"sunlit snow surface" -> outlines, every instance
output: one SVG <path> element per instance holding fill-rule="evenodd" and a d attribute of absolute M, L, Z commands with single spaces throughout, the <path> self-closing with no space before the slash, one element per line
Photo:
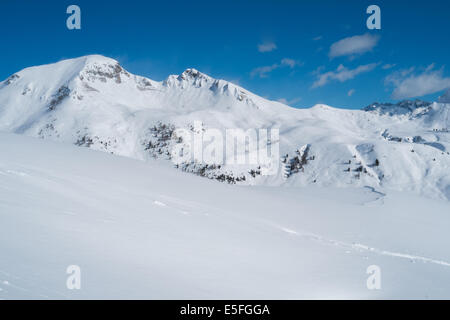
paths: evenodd
<path fill-rule="evenodd" d="M 166 161 L 152 160 L 145 162 L 60 143 L 9 134 L 0 134 L 0 299 L 144 298 L 148 299 L 177 298 L 269 299 L 422 298 L 450 298 L 450 233 L 450 205 L 447 201 L 425 198 L 412 193 L 391 191 L 385 194 L 370 188 L 233 186 L 202 178 L 173 169 Z M 81 290 L 67 290 L 66 285 L 66 267 L 77 264 L 81 269 Z M 381 290 L 368 290 L 366 270 L 372 264 L 381 268 Z"/>

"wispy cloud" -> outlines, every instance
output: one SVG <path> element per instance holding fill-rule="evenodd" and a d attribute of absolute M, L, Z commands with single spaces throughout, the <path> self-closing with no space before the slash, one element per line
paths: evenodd
<path fill-rule="evenodd" d="M 298 98 L 294 98 L 290 100 L 283 98 L 277 99 L 277 101 L 286 105 L 294 105 L 300 101 L 301 101 L 301 97 L 296 97 Z"/>
<path fill-rule="evenodd" d="M 384 64 L 382 67 L 382 69 L 387 70 L 392 68 L 396 66 L 396 64 Z"/>
<path fill-rule="evenodd" d="M 313 39 L 314 41 L 318 41 L 322 39 L 324 37 L 320 36 L 315 37 Z"/>
<path fill-rule="evenodd" d="M 426 95 L 431 94 L 450 88 L 450 77 L 443 77 L 443 68 L 436 70 L 434 64 L 431 64 L 421 72 L 417 73 L 414 67 L 396 72 L 395 72 L 385 78 L 385 85 L 393 85 L 394 89 L 391 96 L 394 99 L 406 99 L 416 97 L 420 97 Z"/>
<path fill-rule="evenodd" d="M 258 44 L 258 51 L 261 52 L 270 52 L 278 48 L 274 42 L 263 42 L 265 43 Z"/>
<path fill-rule="evenodd" d="M 270 66 L 266 66 L 258 67 L 252 70 L 250 74 L 252 78 L 253 77 L 258 76 L 261 78 L 267 78 L 268 74 L 269 73 L 278 68 L 279 66 L 278 64 L 274 64 Z"/>
<path fill-rule="evenodd" d="M 355 92 L 355 89 L 350 89 L 347 94 L 350 98 Z"/>
<path fill-rule="evenodd" d="M 379 40 L 379 36 L 368 34 L 364 34 L 345 38 L 338 41 L 332 44 L 330 48 L 329 55 L 330 58 L 333 58 L 341 56 L 353 56 L 362 54 L 372 50 L 377 44 Z"/>
<path fill-rule="evenodd" d="M 317 76 L 317 80 L 313 83 L 312 88 L 322 87 L 330 82 L 330 81 L 335 80 L 342 82 L 355 78 L 359 74 L 371 71 L 377 66 L 377 63 L 370 63 L 372 64 L 361 65 L 354 69 L 349 69 L 341 64 L 335 71 L 330 71 L 325 73 L 321 73 L 321 67 L 315 73 Z"/>
<path fill-rule="evenodd" d="M 300 66 L 304 64 L 303 63 L 299 61 L 293 59 L 287 58 L 283 58 L 280 62 L 269 66 L 266 66 L 258 67 L 252 70 L 250 74 L 251 77 L 259 76 L 261 78 L 267 78 L 269 73 L 279 68 L 284 67 L 288 67 L 292 69 L 296 67 L 296 66 Z"/>
<path fill-rule="evenodd" d="M 294 68 L 294 67 L 303 65 L 303 63 L 299 61 L 293 59 L 287 58 L 283 58 L 281 61 L 281 65 L 284 66 L 289 66 L 290 68 Z"/>

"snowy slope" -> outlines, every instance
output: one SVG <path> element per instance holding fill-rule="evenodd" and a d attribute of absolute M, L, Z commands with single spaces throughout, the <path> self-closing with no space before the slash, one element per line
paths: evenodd
<path fill-rule="evenodd" d="M 251 188 L 218 183 L 170 168 L 160 160 L 138 161 L 74 146 L 21 136 L 0 133 L 0 299 L 137 298 L 297 299 L 392 298 L 450 298 L 449 205 L 448 201 L 432 200 L 408 193 L 391 192 L 385 195 L 366 188 L 270 188 L 262 186 Z M 66 267 L 77 264 L 81 269 L 81 290 L 67 290 L 66 285 Z M 368 290 L 366 270 L 372 264 L 381 268 L 381 290 Z"/>
<path fill-rule="evenodd" d="M 24 69 L 0 83 L 0 131 L 21 134 L 68 143 L 142 160 L 147 160 L 154 157 L 169 160 L 176 141 L 175 128 L 185 128 L 200 135 L 205 129 L 217 128 L 223 132 L 230 128 L 253 129 L 279 129 L 280 162 L 277 158 L 277 174 L 265 176 L 260 173 L 266 168 L 254 164 L 211 166 L 189 161 L 180 166 L 184 170 L 214 179 L 241 184 L 278 186 L 303 186 L 310 185 L 342 187 L 347 186 L 361 187 L 369 186 L 386 193 L 390 190 L 409 191 L 435 198 L 450 199 L 450 136 L 448 131 L 450 127 L 449 104 L 439 103 L 408 102 L 397 105 L 376 104 L 363 110 L 336 109 L 325 105 L 317 105 L 309 109 L 295 109 L 277 102 L 267 100 L 227 81 L 214 79 L 194 69 L 189 69 L 177 76 L 173 75 L 161 82 L 130 74 L 113 59 L 95 55 L 58 62 L 54 64 Z M 299 154 L 301 148 L 308 149 L 304 159 Z"/>

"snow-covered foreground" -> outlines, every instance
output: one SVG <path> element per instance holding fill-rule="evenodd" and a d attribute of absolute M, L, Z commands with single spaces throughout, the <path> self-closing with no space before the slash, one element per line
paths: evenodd
<path fill-rule="evenodd" d="M 323 298 L 327 299 L 362 298 L 450 298 L 450 252 L 449 248 L 450 202 L 421 198 L 414 194 L 391 192 L 385 195 L 367 188 L 337 189 L 313 187 L 302 188 L 231 186 L 171 169 L 166 162 L 151 161 L 145 162 L 69 145 L 9 134 L 0 134 L 0 299 L 55 298 L 177 298 L 272 299 Z M 66 285 L 66 267 L 77 264 L 81 269 L 81 290 L 67 290 Z M 366 268 L 374 264 L 381 268 L 381 290 L 368 290 L 366 286 Z"/>

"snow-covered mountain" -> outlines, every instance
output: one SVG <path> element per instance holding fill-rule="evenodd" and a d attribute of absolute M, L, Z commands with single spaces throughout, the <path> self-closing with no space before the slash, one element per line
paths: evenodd
<path fill-rule="evenodd" d="M 0 131 L 23 134 L 77 145 L 142 160 L 154 158 L 171 160 L 173 147 L 181 141 L 174 131 L 179 127 L 198 135 L 209 129 L 225 130 L 234 128 L 249 129 L 279 129 L 279 139 L 268 144 L 279 144 L 279 170 L 273 175 L 262 174 L 265 168 L 257 164 L 233 165 L 210 165 L 193 161 L 184 162 L 178 167 L 210 178 L 233 183 L 299 186 L 311 185 L 330 186 L 369 186 L 378 190 L 403 190 L 417 192 L 431 197 L 450 198 L 450 105 L 443 103 L 406 102 L 395 105 L 375 104 L 361 110 L 336 109 L 325 105 L 317 105 L 308 109 L 297 109 L 262 98 L 230 82 L 214 79 L 194 69 L 190 69 L 159 82 L 127 72 L 114 59 L 94 55 L 59 62 L 54 64 L 24 69 L 0 83 Z M 252 152 L 244 148 L 246 154 Z"/>
<path fill-rule="evenodd" d="M 450 198 L 450 128 L 449 104 L 408 101 L 397 104 L 374 104 L 362 110 L 344 110 L 319 104 L 309 109 L 297 109 L 262 98 L 230 82 L 214 79 L 193 69 L 159 82 L 130 74 L 114 60 L 100 56 L 89 56 L 25 69 L 0 82 L 0 157 L 0 299 L 93 298 L 246 299 L 449 298 L 450 254 L 447 248 Z M 280 145 L 278 171 L 271 175 L 264 175 L 265 164 L 235 164 L 213 165 L 189 160 L 176 166 L 180 169 L 232 184 L 257 185 L 251 188 L 211 181 L 174 169 L 172 149 L 187 143 L 177 132 L 180 127 L 196 138 L 206 135 L 209 129 L 279 129 L 279 137 L 270 136 L 269 147 Z M 81 290 L 68 290 L 66 269 L 72 264 L 81 267 Z M 382 290 L 368 290 L 368 267 L 380 267 Z M 236 152 L 250 156 L 254 150 L 238 144 Z"/>
<path fill-rule="evenodd" d="M 395 104 L 391 103 L 380 103 L 376 102 L 368 106 L 363 109 L 365 111 L 374 112 L 380 114 L 393 116 L 398 115 L 408 115 L 412 117 L 418 116 L 422 114 L 425 114 L 429 111 L 431 103 L 420 100 L 405 100 Z"/>

